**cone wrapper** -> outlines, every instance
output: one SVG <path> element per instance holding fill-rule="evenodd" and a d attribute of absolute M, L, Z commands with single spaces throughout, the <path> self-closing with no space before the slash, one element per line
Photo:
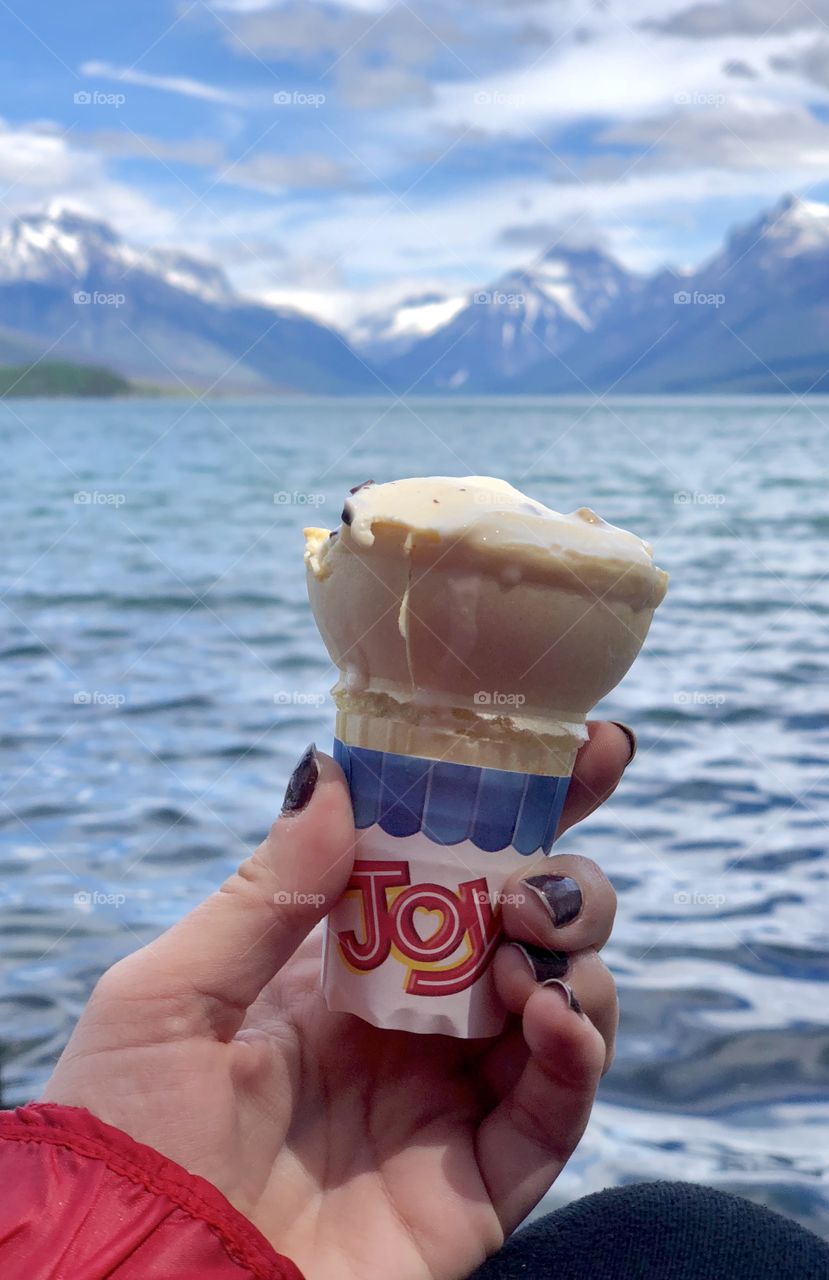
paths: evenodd
<path fill-rule="evenodd" d="M 501 937 L 501 913 L 505 883 L 514 873 L 527 867 L 531 858 L 550 852 L 566 796 L 570 776 L 538 775 L 403 755 L 348 745 L 337 739 L 333 751 L 348 780 L 357 832 L 354 868 L 347 889 L 327 919 L 323 964 L 323 989 L 329 1009 L 354 1013 L 379 1027 L 468 1038 L 496 1036 L 506 1023 L 506 1013 L 494 989 L 491 962 Z"/>

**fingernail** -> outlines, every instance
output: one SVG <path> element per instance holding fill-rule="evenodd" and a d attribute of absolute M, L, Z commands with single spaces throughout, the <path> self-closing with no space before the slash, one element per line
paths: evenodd
<path fill-rule="evenodd" d="M 560 989 L 566 1000 L 571 1010 L 580 1015 L 584 1014 L 581 1006 L 571 987 L 566 983 L 558 979 L 551 979 L 541 985 L 551 988 L 555 987 Z"/>
<path fill-rule="evenodd" d="M 306 749 L 296 766 L 287 784 L 281 811 L 283 815 L 297 813 L 305 809 L 311 799 L 319 777 L 320 767 L 315 745 L 311 743 Z"/>
<path fill-rule="evenodd" d="M 630 754 L 629 753 L 628 764 L 633 760 L 637 750 L 637 736 L 634 730 L 624 722 L 612 721 L 610 723 L 614 724 L 622 730 L 628 738 Z"/>
<path fill-rule="evenodd" d="M 524 883 L 529 886 L 541 901 L 557 928 L 563 927 L 573 921 L 580 913 L 583 903 L 580 887 L 574 879 L 567 876 L 548 874 L 527 877 Z"/>
<path fill-rule="evenodd" d="M 527 943 L 515 942 L 511 944 L 519 950 L 532 972 L 535 981 L 543 985 L 549 981 L 561 979 L 569 967 L 569 958 L 567 954 L 543 949 Z"/>

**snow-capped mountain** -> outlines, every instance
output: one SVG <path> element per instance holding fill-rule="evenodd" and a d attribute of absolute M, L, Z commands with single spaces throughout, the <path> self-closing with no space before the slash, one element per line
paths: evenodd
<path fill-rule="evenodd" d="M 593 391 L 644 392 L 745 391 L 776 392 L 828 389 L 829 383 L 829 206 L 788 196 L 767 213 L 732 232 L 722 249 L 693 273 L 660 272 L 618 306 L 610 307 L 594 333 L 573 343 L 566 360 L 573 373 L 541 362 L 523 379 L 527 392 Z"/>
<path fill-rule="evenodd" d="M 349 335 L 356 348 L 370 360 L 387 361 L 393 357 L 401 356 L 419 341 L 446 325 L 469 302 L 466 294 L 453 295 L 432 291 L 406 298 L 391 309 L 361 316 L 352 327 Z"/>
<path fill-rule="evenodd" d="M 202 388 L 216 385 L 225 390 L 277 388 L 316 391 L 371 391 L 379 385 L 344 339 L 322 324 L 290 309 L 275 309 L 238 297 L 220 268 L 173 249 L 142 249 L 125 241 L 107 224 L 65 208 L 52 206 L 47 212 L 22 216 L 0 231 L 0 330 L 13 335 L 29 350 L 49 351 L 50 357 L 92 362 L 157 385 Z"/>
<path fill-rule="evenodd" d="M 234 296 L 230 284 L 220 268 L 179 251 L 170 249 L 139 249 L 122 240 L 107 224 L 87 217 L 56 202 L 45 212 L 16 219 L 0 231 L 0 282 L 25 280 L 41 283 L 56 283 L 85 277 L 94 272 L 120 278 L 129 275 L 142 274 L 162 280 L 174 288 L 181 288 L 208 301 L 228 301 Z"/>
<path fill-rule="evenodd" d="M 829 206 L 788 196 L 770 211 L 733 231 L 720 251 L 695 271 L 663 270 L 649 277 L 633 276 L 598 249 L 554 251 L 526 270 L 513 272 L 471 298 L 446 323 L 379 363 L 383 379 L 399 390 L 530 393 L 752 391 L 775 392 L 829 389 Z"/>
<path fill-rule="evenodd" d="M 491 286 L 471 294 L 460 307 L 455 302 L 450 320 L 406 345 L 402 352 L 375 340 L 372 354 L 387 382 L 405 388 L 416 384 L 418 390 L 488 391 L 506 389 L 532 367 L 561 357 L 579 336 L 593 331 L 603 314 L 637 286 L 637 279 L 607 254 L 596 248 L 555 248 L 538 260 L 532 267 L 507 273 Z"/>
<path fill-rule="evenodd" d="M 598 248 L 561 248 L 467 296 L 429 292 L 356 322 L 349 343 L 326 325 L 287 308 L 274 308 L 239 297 L 220 268 L 173 249 L 142 249 L 127 242 L 105 223 L 62 207 L 19 218 L 0 232 L 0 363 L 23 363 L 43 356 L 97 364 L 154 385 L 231 390 L 285 389 L 345 393 L 388 392 L 527 393 L 751 391 L 769 392 L 829 390 L 829 206 L 788 196 L 768 212 L 732 232 L 722 249 L 696 270 L 635 276 Z"/>
<path fill-rule="evenodd" d="M 745 227 L 736 229 L 729 238 L 725 253 L 732 259 L 748 251 L 755 254 L 755 262 L 770 265 L 774 262 L 817 252 L 824 253 L 829 245 L 829 205 L 787 195 L 774 208 Z"/>

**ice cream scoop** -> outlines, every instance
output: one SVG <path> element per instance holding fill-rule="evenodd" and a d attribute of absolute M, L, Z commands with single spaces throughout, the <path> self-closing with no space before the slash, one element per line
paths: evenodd
<path fill-rule="evenodd" d="M 354 745 L 464 763 L 553 775 L 569 773 L 577 749 L 586 738 L 585 720 L 589 710 L 623 678 L 639 651 L 667 585 L 667 574 L 655 566 L 650 545 L 584 507 L 564 515 L 530 498 L 500 479 L 473 476 L 416 478 L 359 486 L 346 498 L 339 530 L 306 529 L 306 557 L 310 600 L 319 631 L 341 675 L 334 690 L 338 737 Z"/>

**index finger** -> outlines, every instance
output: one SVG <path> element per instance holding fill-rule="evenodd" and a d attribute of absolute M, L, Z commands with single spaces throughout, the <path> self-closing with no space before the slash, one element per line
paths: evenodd
<path fill-rule="evenodd" d="M 563 811 L 557 832 L 557 837 L 597 808 L 613 793 L 635 752 L 635 737 L 632 731 L 616 722 L 587 721 L 589 740 L 578 752 Z"/>

